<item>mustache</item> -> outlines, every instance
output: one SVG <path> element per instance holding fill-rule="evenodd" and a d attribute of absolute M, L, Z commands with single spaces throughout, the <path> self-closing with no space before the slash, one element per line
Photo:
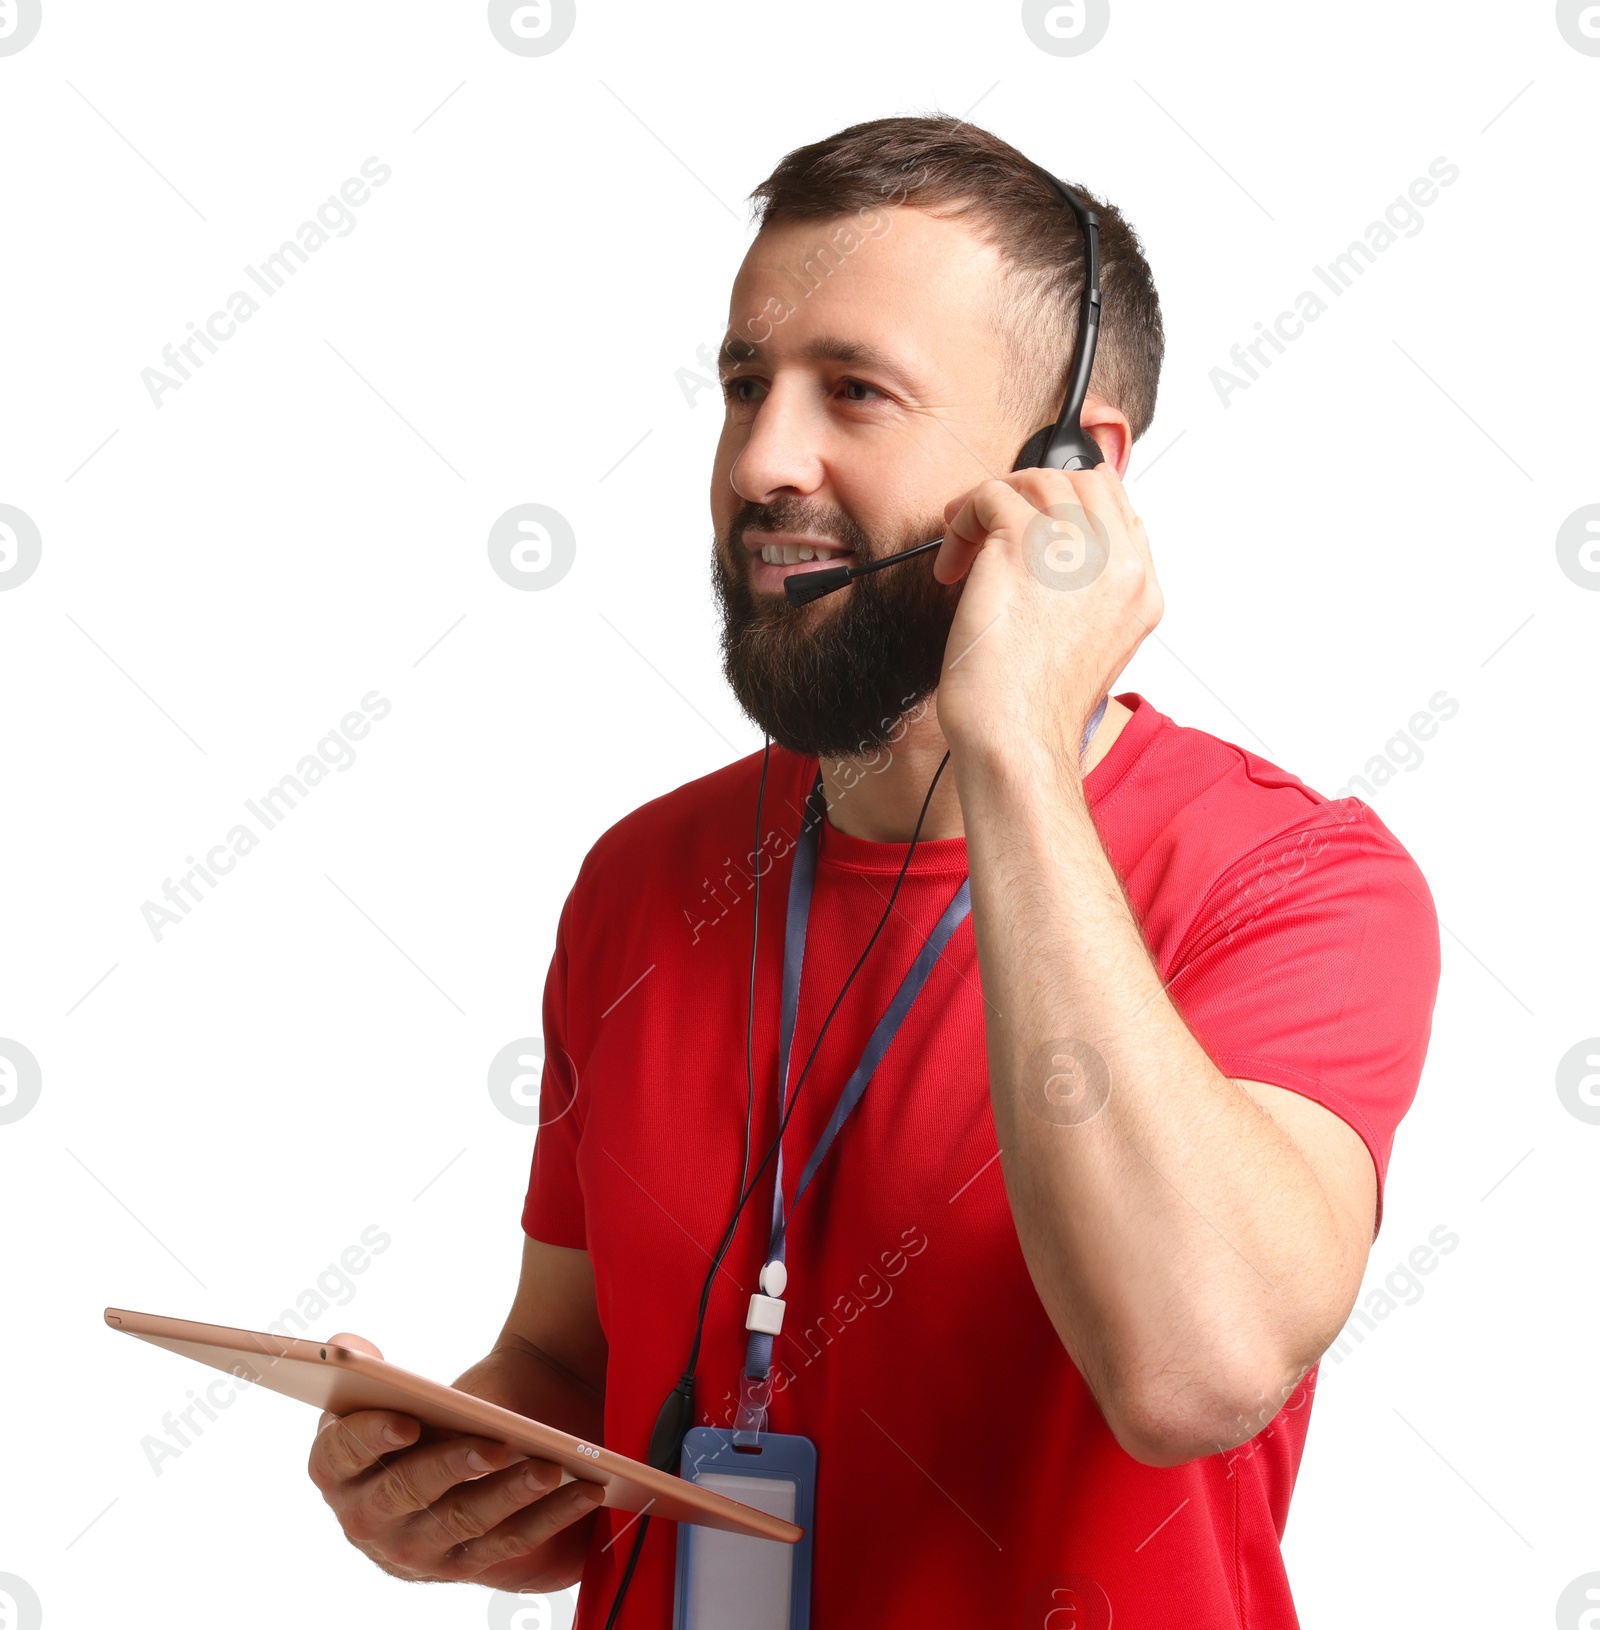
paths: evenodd
<path fill-rule="evenodd" d="M 796 505 L 751 505 L 740 510 L 729 529 L 727 543 L 730 551 L 742 547 L 745 532 L 751 528 L 775 532 L 790 532 L 813 537 L 832 543 L 865 559 L 875 558 L 878 551 L 871 537 L 842 511 L 830 511 Z"/>

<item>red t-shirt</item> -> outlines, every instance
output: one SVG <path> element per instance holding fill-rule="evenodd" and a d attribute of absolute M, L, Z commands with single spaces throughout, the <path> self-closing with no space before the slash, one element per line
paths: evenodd
<path fill-rule="evenodd" d="M 1296 1626 L 1279 1543 L 1305 1436 L 1315 1370 L 1262 1432 L 1240 1448 L 1167 1469 L 1142 1466 L 1118 1445 L 1046 1316 L 1027 1272 L 1004 1191 L 991 1111 L 979 975 L 970 917 L 957 931 L 790 1223 L 786 1325 L 776 1342 L 771 1431 L 806 1434 L 818 1448 L 812 1622 L 825 1630 L 892 1630 L 951 1622 L 1103 1630 Z M 686 1363 L 703 1275 L 735 1202 L 742 1155 L 757 753 L 647 804 L 611 828 L 591 849 L 563 910 L 544 1000 L 546 1075 L 523 1228 L 533 1238 L 590 1252 L 608 1349 L 605 1444 L 643 1459 L 656 1413 Z M 1373 812 L 1354 798 L 1333 802 L 1246 750 L 1172 721 L 1130 692 L 1131 720 L 1085 782 L 1093 816 L 1176 1007 L 1225 1075 L 1282 1085 L 1323 1103 L 1361 1134 L 1382 1182 L 1394 1133 L 1416 1090 L 1430 1028 L 1440 957 L 1432 899 L 1416 864 Z M 920 843 L 888 924 L 834 1020 L 784 1136 L 788 1193 L 902 976 L 967 870 L 964 838 Z M 883 909 L 906 849 L 851 837 L 823 824 L 794 1046 L 795 1074 Z M 764 815 L 752 1168 L 775 1133 L 780 970 L 791 852 L 816 762 L 773 748 Z M 770 1163 L 712 1292 L 698 1372 L 697 1421 L 728 1426 L 745 1350 L 744 1316 L 769 1237 Z M 672 1619 L 675 1528 L 652 1523 L 620 1624 L 663 1627 Z M 606 1547 L 631 1516 L 602 1509 L 585 1567 L 576 1630 L 602 1626 L 633 1536 Z"/>

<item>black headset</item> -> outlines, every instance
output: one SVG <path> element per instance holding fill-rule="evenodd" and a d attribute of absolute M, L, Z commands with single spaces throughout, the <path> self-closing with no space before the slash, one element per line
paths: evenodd
<path fill-rule="evenodd" d="M 892 912 L 936 788 L 950 755 L 946 753 L 928 788 L 906 856 L 878 924 L 830 1008 L 780 1119 L 776 1135 L 753 1175 L 749 1173 L 754 1100 L 752 1035 L 759 938 L 761 871 L 755 869 L 746 1046 L 747 1104 L 743 1165 L 737 1203 L 715 1250 L 699 1298 L 696 1328 L 684 1371 L 658 1412 L 646 1459 L 653 1468 L 675 1472 L 694 1413 L 694 1380 L 712 1286 L 732 1243 L 741 1215 L 768 1164 L 774 1159 L 811 1067 L 834 1016 Z M 1078 221 L 1085 243 L 1085 288 L 1079 304 L 1075 351 L 1062 409 L 1054 425 L 1041 428 L 1023 446 L 1012 469 L 1043 468 L 1071 470 L 1091 468 L 1105 462 L 1099 447 L 1081 424 L 1081 413 L 1093 367 L 1098 338 L 1101 295 L 1097 216 L 1077 193 L 1041 169 L 1038 174 L 1058 191 Z M 800 606 L 846 586 L 853 578 L 925 553 L 941 545 L 942 537 L 858 567 L 839 567 L 792 575 L 784 581 L 789 604 Z M 643 1545 L 650 1518 L 644 1514 L 637 1519 L 637 1532 L 606 1622 L 606 1630 L 614 1630 Z M 761 819 L 771 751 L 770 738 L 765 745 L 756 811 L 755 853 L 762 849 Z"/>
<path fill-rule="evenodd" d="M 1078 325 L 1073 361 L 1062 409 L 1054 425 L 1042 428 L 1031 437 L 1019 453 L 1012 470 L 1035 468 L 1075 470 L 1092 468 L 1105 462 L 1099 447 L 1081 424 L 1081 414 L 1092 372 L 1097 345 L 1101 303 L 1098 222 L 1097 214 L 1069 187 L 1041 169 L 1038 174 L 1059 192 L 1078 220 L 1085 244 L 1085 285 L 1078 311 Z M 861 565 L 833 567 L 789 576 L 783 584 L 790 605 L 801 606 L 845 587 L 852 579 L 912 558 L 939 547 L 942 537 Z"/>

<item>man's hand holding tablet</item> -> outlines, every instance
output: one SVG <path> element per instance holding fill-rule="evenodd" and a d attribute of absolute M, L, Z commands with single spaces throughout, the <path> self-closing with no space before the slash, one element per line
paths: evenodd
<path fill-rule="evenodd" d="M 580 1580 L 598 1505 L 795 1545 L 805 1530 L 791 1521 L 603 1446 L 607 1345 L 595 1302 L 592 1264 L 583 1250 L 553 1246 L 530 1238 L 524 1240 L 523 1270 L 514 1305 L 491 1351 L 449 1387 L 389 1363 L 369 1340 L 345 1333 L 319 1341 L 116 1308 L 104 1310 L 108 1326 L 322 1410 L 307 1469 L 353 1544 L 394 1577 L 420 1581 L 470 1581 L 504 1591 L 561 1589 Z"/>
<path fill-rule="evenodd" d="M 379 1410 L 364 1410 L 341 1416 L 323 1412 L 307 1469 L 352 1543 L 390 1575 L 414 1581 L 472 1581 L 506 1591 L 561 1589 L 578 1582 L 592 1524 L 589 1519 L 605 1492 L 596 1484 L 575 1480 L 561 1486 L 562 1468 L 552 1461 L 523 1457 L 502 1442 L 426 1428 L 415 1417 Z M 499 1348 L 455 1383 L 459 1388 L 514 1409 L 522 1409 L 530 1378 L 510 1350 Z M 361 1337 L 341 1333 L 330 1340 L 380 1358 L 382 1352 Z"/>

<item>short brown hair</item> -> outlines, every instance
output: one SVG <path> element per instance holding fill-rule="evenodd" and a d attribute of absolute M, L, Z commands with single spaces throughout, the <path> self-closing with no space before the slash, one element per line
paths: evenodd
<path fill-rule="evenodd" d="M 758 229 L 787 220 L 824 219 L 881 206 L 887 196 L 942 218 L 963 218 L 979 237 L 997 248 L 1010 269 L 1011 296 L 994 316 L 1013 362 L 1002 390 L 1002 408 L 1037 427 L 1054 422 L 1064 394 L 1074 343 L 1084 258 L 1082 235 L 1075 217 L 1032 162 L 1000 137 L 951 115 L 890 117 L 861 123 L 788 153 L 749 197 Z M 1117 209 L 1074 181 L 1061 177 L 1098 215 L 1102 293 L 1100 334 L 1090 390 L 1125 413 L 1135 438 L 1145 433 L 1154 414 L 1164 341 L 1159 299 L 1138 235 Z"/>

